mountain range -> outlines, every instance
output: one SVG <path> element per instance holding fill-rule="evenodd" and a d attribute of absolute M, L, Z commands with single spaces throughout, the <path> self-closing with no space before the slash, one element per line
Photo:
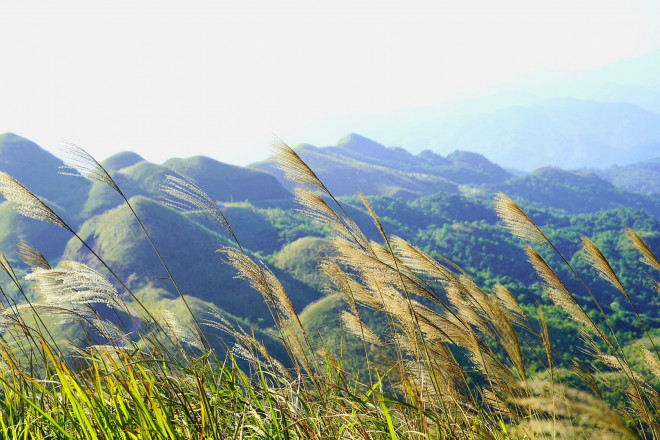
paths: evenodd
<path fill-rule="evenodd" d="M 400 146 L 416 154 L 427 148 L 443 155 L 455 150 L 467 150 L 482 154 L 498 164 L 529 172 L 544 165 L 569 169 L 620 166 L 655 158 L 660 154 L 660 77 L 660 50 L 581 72 L 556 72 L 520 80 L 513 84 L 447 103 L 375 113 L 348 114 L 325 119 L 283 134 L 288 139 L 335 139 L 347 132 L 357 132 L 390 145 Z"/>
<path fill-rule="evenodd" d="M 580 249 L 572 240 L 582 232 L 623 258 L 629 250 L 619 248 L 620 232 L 626 225 L 640 231 L 652 245 L 660 245 L 660 179 L 659 158 L 632 165 L 595 170 L 568 170 L 545 166 L 525 175 L 515 174 L 477 153 L 459 150 L 445 156 L 426 150 L 413 154 L 399 147 L 388 147 L 360 135 L 350 133 L 333 146 L 319 147 L 303 143 L 294 149 L 319 176 L 369 238 L 379 240 L 379 232 L 355 194 L 360 190 L 368 197 L 387 232 L 402 236 L 421 248 L 455 260 L 483 281 L 506 280 L 517 283 L 520 296 L 534 281 L 534 272 L 517 264 L 521 247 L 499 225 L 490 203 L 494 194 L 502 190 L 528 209 L 531 216 L 558 237 L 571 258 L 577 258 Z M 327 245 L 328 230 L 298 212 L 289 183 L 270 159 L 241 168 L 206 157 L 171 159 L 161 164 L 150 163 L 134 152 L 122 152 L 102 161 L 148 230 L 186 297 L 201 314 L 213 307 L 236 322 L 251 323 L 259 332 L 268 328 L 273 321 L 260 296 L 223 263 L 217 248 L 235 245 L 224 231 L 190 213 L 183 213 L 164 204 L 160 186 L 167 174 L 179 173 L 197 182 L 222 209 L 245 251 L 254 258 L 262 260 L 282 282 L 297 310 L 302 311 L 305 322 L 317 323 L 334 319 L 328 315 L 338 305 L 322 291 L 323 280 L 316 270 L 317 257 L 330 251 Z M 123 280 L 143 302 L 155 308 L 162 307 L 180 310 L 182 306 L 150 244 L 121 197 L 105 184 L 59 173 L 62 161 L 30 141 L 13 134 L 0 135 L 0 169 L 14 176 L 62 216 Z M 23 275 L 28 268 L 19 260 L 16 245 L 21 238 L 37 247 L 53 265 L 60 259 L 74 259 L 106 273 L 103 268 L 66 230 L 18 215 L 7 201 L 0 204 L 0 249 Z M 604 288 L 602 293 L 610 304 L 618 299 Z M 629 279 L 637 287 L 648 281 L 643 277 Z M 621 264 L 635 268 L 635 261 Z"/>

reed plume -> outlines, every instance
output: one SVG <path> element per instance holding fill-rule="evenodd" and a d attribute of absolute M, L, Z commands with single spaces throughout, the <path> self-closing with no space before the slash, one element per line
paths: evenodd
<path fill-rule="evenodd" d="M 64 175 L 77 176 L 81 176 L 93 181 L 101 182 L 111 187 L 123 197 L 123 194 L 114 180 L 101 164 L 97 162 L 95 158 L 82 148 L 71 142 L 66 141 L 61 144 L 61 150 L 64 161 L 64 165 L 60 168 L 71 171 L 60 172 Z"/>
<path fill-rule="evenodd" d="M 509 230 L 514 235 L 522 239 L 549 247 L 549 241 L 545 235 L 540 229 L 514 201 L 506 195 L 500 192 L 495 196 L 494 203 L 496 213 L 504 223 L 505 228 Z"/>
<path fill-rule="evenodd" d="M 18 244 L 19 256 L 22 261 L 31 268 L 35 269 L 39 268 L 48 270 L 52 268 L 42 253 L 25 241 L 21 239 Z"/>
<path fill-rule="evenodd" d="M 629 239 L 632 243 L 635 248 L 642 256 L 641 261 L 651 267 L 660 272 L 660 262 L 655 255 L 648 246 L 642 239 L 634 230 L 630 228 L 626 228 L 626 233 Z"/>
<path fill-rule="evenodd" d="M 0 193 L 4 198 L 13 203 L 14 209 L 20 214 L 30 218 L 51 223 L 69 231 L 73 232 L 71 228 L 49 207 L 30 191 L 12 177 L 5 173 L 0 171 Z"/>
<path fill-rule="evenodd" d="M 190 179 L 181 176 L 167 175 L 165 178 L 165 183 L 161 185 L 161 190 L 171 197 L 165 199 L 165 204 L 185 212 L 190 212 L 203 218 L 219 227 L 230 235 L 239 246 L 240 245 L 224 214 L 213 200 L 194 182 Z"/>

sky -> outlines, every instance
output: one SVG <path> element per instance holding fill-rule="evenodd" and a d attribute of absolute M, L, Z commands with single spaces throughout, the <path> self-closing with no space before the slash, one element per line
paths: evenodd
<path fill-rule="evenodd" d="M 134 1 L 51 1 L 9 0 L 0 4 L 0 132 L 15 132 L 54 152 L 63 139 L 76 143 L 100 160 L 122 150 L 133 150 L 152 162 L 201 154 L 229 163 L 243 165 L 269 157 L 269 146 L 276 135 L 293 145 L 315 139 L 288 139 L 283 135 L 322 119 L 353 112 L 382 112 L 401 108 L 435 104 L 550 70 L 579 71 L 660 48 L 660 2 L 655 0 L 496 0 L 410 0 L 401 2 L 348 0 Z"/>

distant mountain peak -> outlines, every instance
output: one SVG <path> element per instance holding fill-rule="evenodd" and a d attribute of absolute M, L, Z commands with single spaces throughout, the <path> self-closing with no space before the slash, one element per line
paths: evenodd
<path fill-rule="evenodd" d="M 370 139 L 354 133 L 351 133 L 345 136 L 337 142 L 336 147 L 346 150 L 350 150 L 351 152 L 373 157 L 379 155 L 388 150 L 385 146 Z"/>
<path fill-rule="evenodd" d="M 130 151 L 124 151 L 113 155 L 104 160 L 101 164 L 107 171 L 117 171 L 124 168 L 134 165 L 140 162 L 144 161 L 144 158 L 134 152 Z"/>
<path fill-rule="evenodd" d="M 0 134 L 0 143 L 12 142 L 19 141 L 25 141 L 29 142 L 27 139 L 20 136 L 12 132 L 7 132 Z"/>
<path fill-rule="evenodd" d="M 13 155 L 30 155 L 35 153 L 40 154 L 45 154 L 50 156 L 50 153 L 40 147 L 35 143 L 23 137 L 10 132 L 0 134 L 0 153 L 9 153 Z"/>
<path fill-rule="evenodd" d="M 469 151 L 463 150 L 455 150 L 446 157 L 449 160 L 456 162 L 460 162 L 473 164 L 478 163 L 485 163 L 492 164 L 484 155 L 477 153 Z"/>
<path fill-rule="evenodd" d="M 554 179 L 565 183 L 572 182 L 579 182 L 584 185 L 588 182 L 595 183 L 604 187 L 608 187 L 614 188 L 614 186 L 590 170 L 582 170 L 572 171 L 553 166 L 552 166 L 538 168 L 528 175 L 532 178 L 537 177 L 537 178 Z"/>
<path fill-rule="evenodd" d="M 343 137 L 337 142 L 337 146 L 341 146 L 353 144 L 364 143 L 369 143 L 379 145 L 381 145 L 371 139 L 356 133 L 350 133 Z"/>

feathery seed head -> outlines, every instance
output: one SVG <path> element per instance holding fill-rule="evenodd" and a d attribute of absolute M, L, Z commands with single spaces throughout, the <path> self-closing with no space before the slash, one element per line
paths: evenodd
<path fill-rule="evenodd" d="M 61 227 L 72 232 L 71 228 L 51 209 L 36 196 L 11 176 L 5 173 L 0 171 L 0 194 L 9 201 L 14 203 L 14 209 L 19 213 L 27 217 L 42 221 L 46 221 Z"/>
<path fill-rule="evenodd" d="M 273 157 L 275 161 L 275 167 L 284 172 L 286 178 L 293 182 L 315 188 L 329 195 L 328 191 L 325 186 L 316 175 L 294 150 L 281 140 L 277 139 L 273 144 Z"/>
<path fill-rule="evenodd" d="M 93 181 L 97 181 L 105 184 L 109 186 L 119 193 L 122 194 L 115 182 L 106 170 L 87 152 L 82 148 L 70 142 L 64 142 L 61 148 L 64 164 L 61 168 L 77 172 L 60 172 L 64 175 L 81 176 Z"/>
<path fill-rule="evenodd" d="M 165 199 L 165 204 L 179 210 L 186 212 L 190 212 L 204 218 L 228 232 L 236 241 L 236 238 L 226 218 L 216 203 L 194 182 L 190 179 L 181 176 L 165 175 L 166 184 L 161 185 L 161 189 L 172 198 Z"/>
<path fill-rule="evenodd" d="M 545 282 L 547 286 L 560 292 L 570 297 L 568 289 L 537 251 L 529 245 L 525 245 L 524 249 L 530 262 L 537 273 Z"/>
<path fill-rule="evenodd" d="M 660 271 L 660 262 L 655 255 L 641 238 L 634 230 L 630 228 L 626 228 L 626 233 L 629 239 L 633 245 L 642 255 L 641 261 L 651 267 L 659 271 Z"/>
<path fill-rule="evenodd" d="M 163 317 L 166 325 L 175 337 L 175 338 L 184 343 L 201 351 L 204 351 L 204 346 L 199 333 L 192 322 L 183 320 L 170 311 L 166 310 Z"/>
<path fill-rule="evenodd" d="M 347 229 L 340 216 L 328 205 L 320 194 L 308 188 L 302 187 L 296 187 L 293 191 L 297 202 L 305 209 L 300 210 L 302 213 L 324 225 L 331 227 L 335 231 L 340 233 L 344 236 L 348 235 Z"/>
<path fill-rule="evenodd" d="M 632 302 L 626 290 L 620 281 L 606 258 L 600 250 L 591 240 L 584 236 L 582 238 L 583 245 L 583 249 L 585 253 L 585 259 L 591 266 L 595 268 L 600 276 L 611 284 L 624 295 L 629 302 Z"/>
<path fill-rule="evenodd" d="M 494 201 L 496 213 L 504 223 L 504 225 L 513 235 L 526 240 L 547 246 L 549 246 L 548 239 L 538 227 L 512 199 L 506 195 L 500 192 L 495 197 Z"/>
<path fill-rule="evenodd" d="M 32 246 L 27 242 L 21 239 L 17 246 L 19 251 L 19 256 L 22 261 L 26 264 L 33 269 L 41 268 L 42 269 L 51 269 L 50 265 L 42 254 L 37 249 Z"/>
<path fill-rule="evenodd" d="M 86 305 L 94 303 L 102 303 L 111 307 L 120 304 L 121 300 L 116 289 L 101 274 L 81 263 L 70 261 L 63 261 L 55 268 L 47 269 L 37 268 L 27 275 L 24 279 L 36 282 L 35 289 L 42 297 L 43 304 L 67 307 L 71 305 Z"/>
<path fill-rule="evenodd" d="M 352 313 L 347 311 L 342 311 L 340 318 L 344 326 L 351 334 L 368 343 L 380 346 L 384 346 L 385 345 L 381 339 L 370 329 L 356 316 Z"/>

